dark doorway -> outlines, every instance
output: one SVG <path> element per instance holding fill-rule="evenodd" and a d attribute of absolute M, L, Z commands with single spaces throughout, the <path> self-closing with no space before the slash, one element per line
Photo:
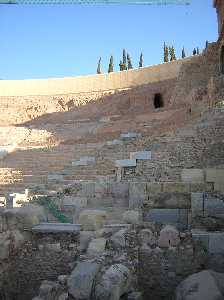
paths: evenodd
<path fill-rule="evenodd" d="M 220 65 L 221 73 L 224 74 L 224 46 L 222 46 L 221 50 Z"/>
<path fill-rule="evenodd" d="M 156 109 L 159 108 L 163 107 L 164 105 L 163 101 L 162 96 L 160 93 L 156 93 L 158 94 L 155 94 L 154 99 L 154 106 Z"/>

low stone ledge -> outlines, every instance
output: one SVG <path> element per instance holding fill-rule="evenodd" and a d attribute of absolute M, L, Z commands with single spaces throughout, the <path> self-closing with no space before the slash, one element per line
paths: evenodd
<path fill-rule="evenodd" d="M 152 159 L 152 155 L 151 151 L 140 151 L 136 152 L 130 152 L 130 159 L 143 160 L 150 160 Z"/>
<path fill-rule="evenodd" d="M 122 168 L 127 167 L 136 167 L 136 159 L 124 159 L 122 160 L 117 160 L 115 161 L 116 167 L 124 167 Z"/>

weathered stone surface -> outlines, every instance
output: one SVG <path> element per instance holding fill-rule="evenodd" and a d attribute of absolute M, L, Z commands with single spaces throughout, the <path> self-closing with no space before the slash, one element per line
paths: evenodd
<path fill-rule="evenodd" d="M 83 208 L 87 206 L 87 197 L 79 197 L 65 196 L 62 201 L 64 206 L 75 206 L 73 207 Z"/>
<path fill-rule="evenodd" d="M 224 176 L 224 169 L 218 169 L 212 168 L 214 169 L 209 168 L 211 169 L 206 169 L 206 181 L 209 182 L 216 182 L 223 183 L 224 179 L 223 180 Z"/>
<path fill-rule="evenodd" d="M 132 278 L 130 270 L 128 268 L 121 264 L 117 264 L 113 265 L 104 273 L 102 277 L 101 282 L 96 285 L 95 293 L 96 297 L 97 300 L 119 300 L 122 295 L 130 290 L 131 286 L 131 282 Z"/>
<path fill-rule="evenodd" d="M 163 186 L 163 192 L 174 193 L 189 193 L 190 191 L 190 184 L 186 183 L 176 182 L 174 183 L 164 183 Z"/>
<path fill-rule="evenodd" d="M 140 231 L 138 236 L 139 238 L 139 240 L 142 245 L 145 244 L 146 244 L 150 246 L 154 245 L 156 243 L 156 239 L 153 233 L 150 229 L 144 229 Z"/>
<path fill-rule="evenodd" d="M 56 291 L 56 286 L 57 286 L 55 282 L 46 280 L 44 280 L 41 285 L 39 291 L 39 296 L 40 298 L 53 300 L 54 298 L 54 294 Z"/>
<path fill-rule="evenodd" d="M 222 274 L 207 270 L 194 274 L 190 276 L 186 279 L 177 287 L 176 292 L 176 300 L 222 300 L 224 295 L 222 292 L 224 279 L 224 274 Z M 216 277 L 220 278 L 219 283 L 222 279 L 222 285 L 221 288 L 217 282 Z"/>
<path fill-rule="evenodd" d="M 159 247 L 164 248 L 162 247 L 167 248 L 171 246 L 177 246 L 180 242 L 179 233 L 175 227 L 170 225 L 166 225 L 160 232 L 160 235 L 158 241 L 158 243 Z"/>
<path fill-rule="evenodd" d="M 204 214 L 204 202 L 203 193 L 191 193 L 191 207 L 192 217 L 201 216 L 205 215 Z"/>
<path fill-rule="evenodd" d="M 49 174 L 48 177 L 48 181 L 63 181 L 63 175 L 59 174 Z"/>
<path fill-rule="evenodd" d="M 183 169 L 182 173 L 181 174 L 181 178 L 183 182 L 193 183 L 198 182 L 202 182 L 203 184 L 204 180 L 204 173 L 202 169 Z"/>
<path fill-rule="evenodd" d="M 7 259 L 9 255 L 9 251 L 10 243 L 9 234 L 7 233 L 1 233 L 0 236 L 0 260 L 2 260 Z"/>
<path fill-rule="evenodd" d="M 102 238 L 96 238 L 98 239 L 93 239 L 89 244 L 87 251 L 87 254 L 90 255 L 96 255 L 105 251 L 106 243 L 106 239 Z"/>
<path fill-rule="evenodd" d="M 131 152 L 130 155 L 130 159 L 143 160 L 151 160 L 152 156 L 152 155 L 151 151 L 139 151 L 137 152 Z"/>
<path fill-rule="evenodd" d="M 128 132 L 126 133 L 122 133 L 120 136 L 120 137 L 122 140 L 126 140 L 136 138 L 141 137 L 141 134 L 140 133 L 132 132 Z"/>
<path fill-rule="evenodd" d="M 26 229 L 30 229 L 35 225 L 41 223 L 39 222 L 45 220 L 45 215 L 44 210 L 42 207 L 35 205 L 30 205 L 30 204 L 20 208 L 9 209 L 4 212 L 4 217 L 6 221 L 7 225 L 7 229 L 11 230 L 18 229 L 22 230 Z"/>
<path fill-rule="evenodd" d="M 175 226 L 179 229 L 183 229 L 187 228 L 188 222 L 188 210 L 186 209 L 150 209 L 147 211 L 145 211 L 144 217 L 144 221 L 150 221 L 157 222 L 161 223 L 165 225 L 167 224 L 171 224 Z"/>
<path fill-rule="evenodd" d="M 127 231 L 126 229 L 122 229 L 120 230 L 114 234 L 113 235 L 111 238 L 111 241 L 114 248 L 124 248 L 126 245 L 126 237 L 125 239 Z"/>
<path fill-rule="evenodd" d="M 150 204 L 150 207 L 155 208 L 162 208 L 173 209 L 171 208 L 178 209 L 176 208 L 183 209 L 190 208 L 191 200 L 190 193 L 170 192 L 164 192 L 162 193 L 158 193 L 153 195 L 149 195 L 149 196 L 146 202 Z"/>
<path fill-rule="evenodd" d="M 84 210 L 80 213 L 79 218 L 79 223 L 83 225 L 83 229 L 88 231 L 89 230 L 97 230 L 103 227 L 108 217 L 107 213 L 105 211 L 99 210 Z"/>
<path fill-rule="evenodd" d="M 143 300 L 143 297 L 141 292 L 133 292 L 129 294 L 128 295 L 128 300 Z"/>
<path fill-rule="evenodd" d="M 45 247 L 48 251 L 59 252 L 61 251 L 61 248 L 60 243 L 47 243 L 45 246 Z"/>
<path fill-rule="evenodd" d="M 142 215 L 141 211 L 137 210 L 128 210 L 123 213 L 122 219 L 125 223 L 132 224 L 138 224 L 140 223 L 142 219 Z"/>
<path fill-rule="evenodd" d="M 136 167 L 136 159 L 124 159 L 122 160 L 117 160 L 115 161 L 116 167 L 123 167 L 121 168 L 130 167 Z"/>
<path fill-rule="evenodd" d="M 69 294 L 73 296 L 76 300 L 86 300 L 90 297 L 95 277 L 99 271 L 100 270 L 100 266 L 99 264 L 88 261 L 83 261 L 85 262 L 79 262 L 71 274 L 68 279 L 68 288 Z"/>
<path fill-rule="evenodd" d="M 95 232 L 93 231 L 80 231 L 80 250 L 82 250 L 82 251 L 87 249 L 90 241 L 94 238 L 95 238 Z"/>
<path fill-rule="evenodd" d="M 137 208 L 141 208 L 142 205 L 146 198 L 146 194 L 147 192 L 146 187 L 147 187 L 146 183 L 135 183 L 137 182 L 130 184 L 129 191 L 129 208 L 133 209 Z"/>
<path fill-rule="evenodd" d="M 224 252 L 224 233 L 222 232 L 217 232 L 212 233 L 209 233 L 209 252 L 215 254 L 223 254 Z"/>

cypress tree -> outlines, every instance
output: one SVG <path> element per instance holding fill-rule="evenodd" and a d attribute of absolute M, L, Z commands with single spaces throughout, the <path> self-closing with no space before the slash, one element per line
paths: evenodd
<path fill-rule="evenodd" d="M 200 53 L 198 46 L 197 49 L 197 55 L 201 54 Z"/>
<path fill-rule="evenodd" d="M 127 52 L 127 56 L 128 70 L 130 69 L 134 69 L 133 68 L 131 60 L 130 56 Z"/>
<path fill-rule="evenodd" d="M 120 61 L 120 65 L 119 63 L 120 71 L 124 71 L 125 69 L 125 67 L 121 59 Z"/>
<path fill-rule="evenodd" d="M 141 52 L 139 63 L 139 68 L 143 67 L 143 53 Z"/>
<path fill-rule="evenodd" d="M 194 47 L 193 51 L 193 55 L 196 55 L 197 53 L 196 49 Z"/>
<path fill-rule="evenodd" d="M 97 70 L 97 74 L 101 74 L 101 58 L 100 56 L 98 63 Z"/>
<path fill-rule="evenodd" d="M 127 70 L 127 66 L 126 55 L 126 51 L 127 50 L 123 49 L 123 70 Z"/>
<path fill-rule="evenodd" d="M 186 56 L 184 47 L 183 46 L 182 53 L 182 58 L 183 60 Z"/>
<path fill-rule="evenodd" d="M 176 60 L 175 50 L 173 46 L 171 47 L 169 47 L 170 61 L 172 61 Z"/>
<path fill-rule="evenodd" d="M 206 49 L 207 49 L 209 44 L 208 40 L 206 40 Z"/>
<path fill-rule="evenodd" d="M 168 46 L 165 46 L 164 51 L 164 62 L 169 62 L 169 50 Z"/>
<path fill-rule="evenodd" d="M 113 56 L 111 55 L 108 69 L 108 73 L 113 72 L 113 66 L 114 68 L 113 61 Z"/>

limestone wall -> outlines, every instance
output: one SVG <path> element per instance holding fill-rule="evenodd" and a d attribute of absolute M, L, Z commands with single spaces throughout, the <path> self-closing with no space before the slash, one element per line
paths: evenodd
<path fill-rule="evenodd" d="M 174 62 L 147 67 L 144 68 L 106 74 L 62 78 L 42 79 L 20 80 L 0 80 L 0 96 L 17 96 L 40 95 L 54 95 L 59 94 L 74 93 L 113 90 L 128 88 L 140 85 L 176 78 L 178 75 L 180 67 L 183 62 L 183 60 L 179 60 Z M 186 62 L 189 59 L 185 59 Z"/>

